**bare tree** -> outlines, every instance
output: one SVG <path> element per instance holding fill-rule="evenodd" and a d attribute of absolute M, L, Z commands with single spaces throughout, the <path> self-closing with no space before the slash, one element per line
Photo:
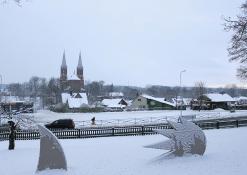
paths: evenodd
<path fill-rule="evenodd" d="M 38 90 L 40 79 L 39 77 L 35 76 L 33 76 L 29 81 L 29 86 L 32 96 L 36 98 L 38 94 Z"/>
<path fill-rule="evenodd" d="M 20 96 L 22 92 L 21 85 L 22 84 L 16 83 L 12 83 L 8 85 L 8 89 L 10 93 L 11 91 L 11 95 L 16 96 Z"/>
<path fill-rule="evenodd" d="M 232 35 L 230 47 L 228 48 L 228 52 L 230 57 L 229 61 L 237 61 L 240 63 L 240 67 L 237 70 L 237 76 L 241 79 L 247 80 L 247 0 L 246 2 L 242 4 L 241 9 L 242 13 L 233 19 L 231 17 L 227 18 L 225 18 L 225 22 L 224 27 L 225 25 L 225 30 L 229 32 L 233 32 L 233 35 Z"/>
<path fill-rule="evenodd" d="M 206 89 L 205 82 L 200 81 L 195 83 L 194 92 L 194 98 L 198 99 L 199 107 L 199 111 L 202 107 L 203 101 L 204 100 L 203 96 L 206 92 Z"/>
<path fill-rule="evenodd" d="M 229 84 L 225 86 L 226 91 L 229 95 L 233 97 L 237 97 L 239 94 L 239 90 L 237 89 L 239 89 L 236 84 Z"/>
<path fill-rule="evenodd" d="M 194 97 L 197 98 L 200 96 L 201 96 L 206 93 L 206 86 L 205 82 L 199 81 L 195 83 L 194 90 Z"/>
<path fill-rule="evenodd" d="M 56 78 L 52 78 L 49 80 L 48 87 L 48 94 L 46 94 L 46 95 L 50 96 L 48 97 L 52 99 L 46 99 L 48 100 L 47 103 L 50 104 L 55 104 L 59 102 L 60 100 L 60 95 L 61 91 L 60 86 L 60 80 Z M 55 101 L 52 100 L 53 97 L 55 97 Z"/>

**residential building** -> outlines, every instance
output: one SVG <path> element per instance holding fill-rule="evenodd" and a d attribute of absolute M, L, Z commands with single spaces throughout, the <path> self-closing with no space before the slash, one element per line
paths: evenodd
<path fill-rule="evenodd" d="M 70 93 L 72 94 L 66 93 L 62 93 L 62 103 L 67 104 L 70 109 L 85 107 L 88 107 L 88 101 L 87 96 L 85 92 L 81 93 Z"/>
<path fill-rule="evenodd" d="M 102 100 L 101 104 L 102 104 L 103 107 L 106 107 L 106 109 L 118 110 L 122 110 L 125 109 L 128 104 L 124 99 L 120 98 L 117 98 L 113 99 L 106 99 Z"/>
<path fill-rule="evenodd" d="M 235 104 L 236 102 L 236 100 L 234 99 L 229 95 L 225 93 L 223 94 L 215 93 L 211 93 L 210 94 L 206 94 L 202 95 L 204 96 L 198 97 L 198 101 L 202 101 L 202 104 L 205 108 L 206 109 L 212 110 L 217 108 L 221 108 L 227 110 L 231 109 Z"/>
<path fill-rule="evenodd" d="M 135 99 L 133 100 L 131 105 L 130 108 L 134 110 L 134 109 L 141 110 L 139 109 L 152 110 L 169 110 L 176 109 L 176 104 L 166 101 L 165 98 L 158 98 L 147 95 L 140 95 Z"/>

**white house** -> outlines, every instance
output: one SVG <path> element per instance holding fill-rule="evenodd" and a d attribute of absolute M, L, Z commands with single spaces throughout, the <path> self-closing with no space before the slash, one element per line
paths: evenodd
<path fill-rule="evenodd" d="M 224 94 L 216 93 L 208 93 L 210 94 L 205 94 L 200 98 L 203 98 L 204 103 L 208 106 L 209 109 L 214 109 L 219 108 L 226 109 L 230 109 L 232 105 L 234 105 L 236 102 L 236 100 L 229 95 L 225 93 Z"/>
<path fill-rule="evenodd" d="M 73 94 L 67 93 L 62 93 L 62 103 L 66 104 L 67 103 L 70 109 L 71 108 L 75 108 L 88 107 L 88 99 L 86 93 L 71 93 Z"/>
<path fill-rule="evenodd" d="M 120 98 L 115 98 L 117 99 L 106 99 L 102 100 L 101 105 L 102 103 L 102 106 L 112 109 L 116 110 L 120 109 L 124 109 L 128 104 L 124 99 Z"/>
<path fill-rule="evenodd" d="M 137 98 L 132 101 L 131 108 L 134 109 L 151 109 L 149 110 L 159 109 L 163 110 L 166 109 L 170 110 L 171 109 L 175 109 L 176 105 L 176 104 L 166 101 L 166 99 L 165 98 L 161 98 L 153 97 L 148 95 L 142 94 L 144 95 L 139 95 Z"/>
<path fill-rule="evenodd" d="M 211 102 L 235 102 L 236 100 L 234 99 L 229 95 L 225 93 L 224 94 L 216 93 L 211 93 L 207 94 L 204 94 L 204 96 L 205 96 L 209 99 L 210 99 Z"/>

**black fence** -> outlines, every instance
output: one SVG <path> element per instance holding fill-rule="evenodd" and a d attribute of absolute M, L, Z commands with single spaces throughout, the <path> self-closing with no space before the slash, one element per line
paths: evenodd
<path fill-rule="evenodd" d="M 60 139 L 73 139 L 88 138 L 100 137 L 123 136 L 147 135 L 155 134 L 154 130 L 157 129 L 168 129 L 169 127 L 167 123 L 159 123 L 161 124 L 145 125 L 141 125 L 117 127 L 91 127 L 79 129 L 58 129 L 50 130 Z M 223 120 L 201 121 L 193 122 L 203 129 L 214 129 L 229 128 L 247 126 L 247 117 L 246 119 L 242 119 L 232 120 L 234 119 L 226 120 L 228 119 Z M 38 131 L 36 130 L 17 130 L 16 135 L 16 140 L 30 140 L 39 139 L 40 136 Z M 0 140 L 8 140 L 9 132 L 8 130 L 0 130 Z"/>

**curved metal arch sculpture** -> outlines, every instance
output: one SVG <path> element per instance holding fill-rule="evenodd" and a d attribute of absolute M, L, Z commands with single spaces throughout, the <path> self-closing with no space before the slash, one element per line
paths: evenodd
<path fill-rule="evenodd" d="M 206 137 L 204 133 L 201 128 L 193 123 L 180 118 L 181 123 L 171 122 L 173 121 L 168 121 L 169 126 L 170 126 L 174 129 L 156 130 L 154 131 L 158 133 L 169 138 L 170 139 L 163 142 L 162 142 L 146 146 L 144 147 L 149 148 L 160 149 L 169 150 L 169 155 L 172 154 L 176 156 L 182 156 L 185 154 L 194 154 L 203 155 L 206 149 Z"/>
<path fill-rule="evenodd" d="M 67 163 L 65 155 L 62 147 L 59 142 L 57 138 L 53 133 L 43 126 L 39 125 L 38 126 L 38 127 L 40 135 L 40 149 L 39 160 L 38 164 L 37 171 L 42 171 L 48 169 L 60 169 L 67 170 Z"/>

